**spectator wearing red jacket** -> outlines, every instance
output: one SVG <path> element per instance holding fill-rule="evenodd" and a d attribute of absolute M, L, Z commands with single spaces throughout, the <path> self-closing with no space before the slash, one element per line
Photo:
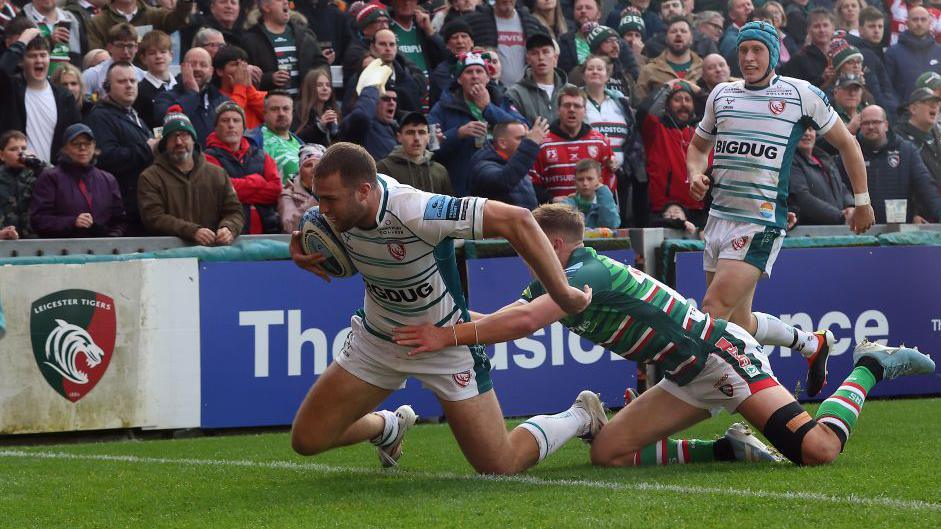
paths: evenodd
<path fill-rule="evenodd" d="M 689 220 L 698 224 L 705 220 L 704 202 L 695 200 L 690 196 L 686 162 L 686 153 L 693 136 L 698 119 L 694 110 L 694 93 L 699 87 L 680 80 L 672 80 L 654 92 L 638 109 L 638 119 L 641 123 L 641 134 L 647 156 L 648 193 L 651 212 L 659 214 L 670 204 L 679 204 L 689 212 Z"/>
<path fill-rule="evenodd" d="M 206 159 L 209 163 L 219 166 L 227 172 L 239 200 L 242 204 L 245 221 L 242 233 L 252 234 L 269 233 L 280 233 L 280 221 L 277 213 L 276 204 L 282 188 L 275 161 L 250 139 L 243 136 L 245 129 L 245 113 L 239 105 L 228 100 L 216 109 L 215 130 L 207 137 Z"/>
<path fill-rule="evenodd" d="M 601 181 L 615 194 L 617 187 L 617 179 L 615 173 L 618 167 L 608 139 L 585 122 L 586 110 L 586 96 L 578 89 L 570 84 L 558 90 L 558 119 L 551 124 L 549 133 L 541 145 L 534 166 L 529 172 L 538 197 L 544 198 L 548 196 L 553 201 L 559 202 L 575 192 L 575 166 L 580 159 L 594 159 L 602 165 Z"/>

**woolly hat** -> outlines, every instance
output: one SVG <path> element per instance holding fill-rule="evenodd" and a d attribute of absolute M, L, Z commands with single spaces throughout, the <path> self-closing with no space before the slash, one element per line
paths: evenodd
<path fill-rule="evenodd" d="M 308 158 L 314 157 L 318 160 L 322 158 L 327 148 L 319 144 L 304 144 L 299 150 L 299 165 L 303 165 Z"/>
<path fill-rule="evenodd" d="M 743 42 L 754 40 L 759 42 L 765 45 L 769 51 L 769 67 L 766 76 L 777 67 L 780 55 L 780 43 L 777 30 L 772 24 L 762 21 L 752 21 L 745 24 L 740 31 L 737 38 L 736 47 L 740 46 Z"/>
<path fill-rule="evenodd" d="M 225 101 L 216 108 L 215 111 L 214 124 L 217 124 L 220 116 L 225 112 L 230 112 L 228 111 L 236 112 L 240 115 L 243 121 L 243 125 L 245 122 L 245 113 L 243 108 L 236 103 L 231 101 Z"/>
<path fill-rule="evenodd" d="M 642 17 L 635 14 L 627 14 L 621 18 L 618 28 L 618 33 L 623 36 L 627 31 L 636 31 L 642 34 L 645 32 L 645 24 Z"/>
<path fill-rule="evenodd" d="M 184 114 L 182 107 L 178 105 L 174 105 L 169 107 L 163 121 L 163 125 L 162 136 L 158 144 L 159 151 L 163 152 L 168 137 L 177 132 L 185 131 L 190 134 L 194 141 L 197 141 L 197 134 L 188 116 Z"/>
<path fill-rule="evenodd" d="M 600 48 L 601 44 L 610 38 L 618 38 L 617 32 L 607 26 L 599 25 L 592 28 L 586 37 L 591 52 L 594 53 Z"/>
<path fill-rule="evenodd" d="M 478 50 L 474 50 L 460 55 L 455 65 L 455 77 L 459 77 L 468 66 L 478 65 L 484 68 L 484 70 L 491 74 L 491 67 L 486 63 L 490 55 Z"/>
<path fill-rule="evenodd" d="M 388 19 L 389 15 L 385 8 L 380 4 L 376 3 L 369 3 L 362 7 L 356 15 L 356 22 L 358 29 L 362 30 L 369 26 L 372 23 L 383 17 Z"/>
<path fill-rule="evenodd" d="M 827 54 L 834 70 L 839 71 L 840 67 L 848 61 L 855 59 L 863 60 L 863 56 L 859 49 L 849 44 L 847 40 L 841 38 L 837 38 L 831 41 Z"/>
<path fill-rule="evenodd" d="M 915 86 L 919 88 L 928 88 L 932 90 L 935 90 L 941 87 L 941 75 L 933 71 L 929 71 L 922 74 L 916 79 Z"/>
<path fill-rule="evenodd" d="M 465 33 L 473 38 L 473 33 L 469 24 L 462 17 L 458 17 L 446 24 L 441 31 L 442 37 L 446 43 L 455 33 Z"/>

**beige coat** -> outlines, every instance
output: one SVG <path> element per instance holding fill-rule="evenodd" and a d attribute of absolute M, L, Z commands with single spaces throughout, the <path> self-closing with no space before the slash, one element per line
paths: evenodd
<path fill-rule="evenodd" d="M 643 101 L 658 88 L 673 79 L 678 79 L 678 77 L 666 60 L 667 50 L 660 55 L 649 62 L 641 68 L 636 87 L 637 89 L 637 101 Z M 694 85 L 702 77 L 702 60 L 697 54 L 690 52 L 692 61 L 691 66 L 684 80 Z"/>

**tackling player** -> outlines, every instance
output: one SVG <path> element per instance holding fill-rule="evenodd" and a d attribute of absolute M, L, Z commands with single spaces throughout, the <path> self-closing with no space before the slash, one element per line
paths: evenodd
<path fill-rule="evenodd" d="M 470 320 L 455 261 L 453 238 L 503 237 L 511 243 L 566 312 L 577 313 L 589 304 L 590 293 L 569 286 L 549 243 L 528 210 L 494 201 L 473 197 L 457 198 L 423 192 L 376 173 L 374 160 L 362 146 L 340 142 L 327 149 L 316 170 L 315 181 L 321 212 L 330 220 L 366 284 L 364 307 L 352 317 L 350 334 L 342 350 L 313 385 L 296 414 L 291 431 L 292 448 L 302 455 L 312 455 L 337 447 L 369 440 L 378 447 L 382 466 L 394 466 L 401 455 L 402 437 L 417 419 L 413 410 L 406 404 L 394 412 L 373 410 L 412 375 L 437 395 L 464 456 L 478 472 L 500 474 L 520 472 L 539 461 L 538 428 L 567 431 L 566 440 L 577 435 L 590 439 L 607 419 L 596 394 L 583 391 L 570 409 L 557 415 L 532 417 L 530 429 L 518 428 L 508 433 L 490 378 L 490 362 L 482 346 L 453 346 L 426 358 L 409 358 L 409 348 L 393 343 L 393 328 L 411 324 L 451 325 Z M 294 263 L 328 280 L 321 264 L 325 258 L 322 254 L 305 255 L 301 249 L 299 233 L 293 232 L 290 247 Z"/>
<path fill-rule="evenodd" d="M 859 145 L 830 106 L 825 96 L 818 88 L 803 80 L 776 75 L 774 71 L 779 59 L 779 38 L 774 25 L 755 20 L 744 26 L 738 36 L 738 58 L 744 80 L 722 83 L 714 88 L 707 101 L 704 114 L 688 150 L 687 161 L 691 195 L 697 200 L 703 200 L 711 182 L 713 199 L 704 233 L 705 245 L 704 260 L 707 288 L 702 304 L 703 312 L 735 323 L 749 332 L 762 344 L 787 346 L 800 352 L 809 364 L 807 394 L 815 396 L 825 384 L 827 359 L 834 340 L 830 330 L 809 333 L 784 323 L 774 316 L 751 310 L 757 282 L 763 274 L 769 276 L 785 236 L 789 175 L 794 152 L 806 127 L 811 126 L 839 151 L 855 194 L 855 208 L 846 221 L 855 233 L 865 232 L 875 221 L 869 198 L 865 165 Z M 714 150 L 711 179 L 706 174 L 709 153 Z"/>
<path fill-rule="evenodd" d="M 670 435 L 702 421 L 724 409 L 739 414 L 760 430 L 783 455 L 797 464 L 813 465 L 831 462 L 840 454 L 854 427 L 869 390 L 879 381 L 904 375 L 934 373 L 935 364 L 928 356 L 908 348 L 889 348 L 865 341 L 854 349 L 855 368 L 831 397 L 823 401 L 813 419 L 774 378 L 765 354 L 752 336 L 736 325 L 700 312 L 678 293 L 640 271 L 598 254 L 583 245 L 584 222 L 577 211 L 566 205 L 555 204 L 538 207 L 533 214 L 551 242 L 557 258 L 565 267 L 571 285 L 589 285 L 593 294 L 591 304 L 580 314 L 566 315 L 536 280 L 523 292 L 522 299 L 493 314 L 454 327 L 410 326 L 395 330 L 396 342 L 414 347 L 412 354 L 423 355 L 454 343 L 452 334 L 460 344 L 497 343 L 521 338 L 560 320 L 569 330 L 628 359 L 658 364 L 666 378 L 624 407 L 595 435 L 591 450 L 591 463 L 603 466 L 631 466 L 723 460 L 772 459 L 765 445 L 735 425 L 724 437 L 714 441 L 666 439 Z M 544 428 L 546 451 L 540 439 L 540 454 L 549 453 L 560 444 L 562 432 Z"/>

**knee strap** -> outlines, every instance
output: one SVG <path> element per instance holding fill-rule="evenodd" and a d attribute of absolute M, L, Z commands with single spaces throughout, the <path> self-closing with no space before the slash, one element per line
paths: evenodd
<path fill-rule="evenodd" d="M 798 402 L 791 402 L 775 411 L 768 420 L 763 431 L 766 438 L 786 457 L 793 462 L 799 465 L 803 465 L 802 452 L 802 442 L 807 433 L 817 425 L 816 421 L 808 415 L 807 420 L 801 423 L 801 420 L 793 421 L 803 414 L 808 414 Z"/>

